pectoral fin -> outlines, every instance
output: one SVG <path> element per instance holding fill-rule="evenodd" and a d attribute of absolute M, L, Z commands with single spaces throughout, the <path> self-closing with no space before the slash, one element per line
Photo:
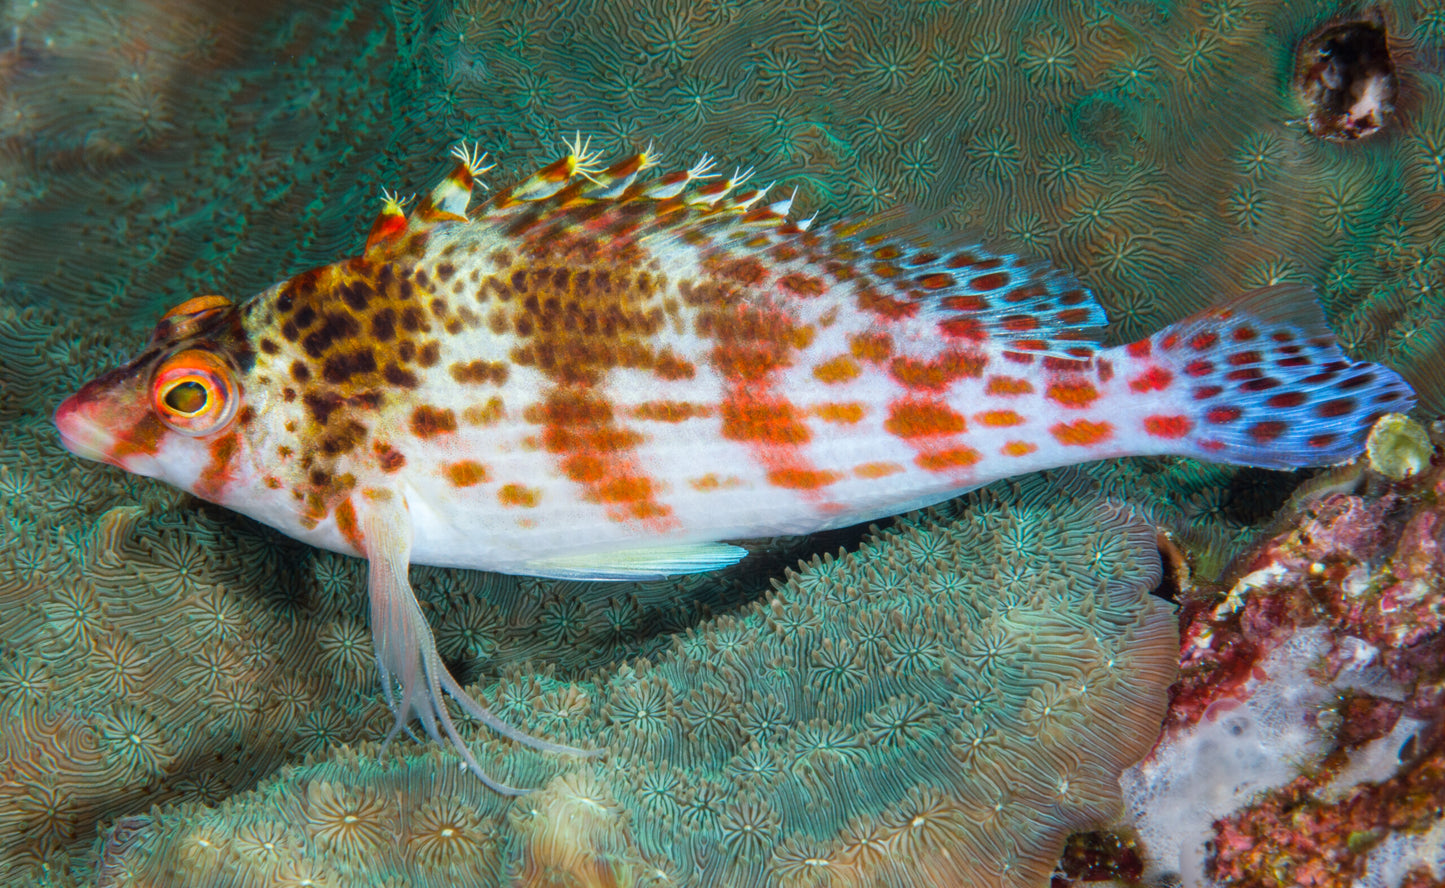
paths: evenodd
<path fill-rule="evenodd" d="M 487 776 L 460 735 L 446 707 L 444 696 L 449 695 L 471 716 L 505 736 L 538 750 L 588 755 L 593 753 L 533 737 L 500 720 L 472 697 L 452 677 L 437 654 L 434 637 L 409 583 L 408 574 L 413 522 L 400 496 L 357 509 L 357 522 L 364 552 L 369 561 L 369 584 L 372 632 L 376 656 L 387 701 L 398 720 L 387 740 L 395 736 L 414 717 L 420 720 L 430 737 L 440 743 L 444 732 L 468 767 L 488 785 L 502 793 L 515 794 L 522 792 Z"/>
<path fill-rule="evenodd" d="M 748 554 L 748 550 L 734 545 L 714 542 L 710 543 L 655 547 L 541 559 L 526 563 L 526 572 L 535 576 L 578 581 L 632 581 L 658 579 L 672 575 L 705 572 L 720 569 L 737 563 Z"/>

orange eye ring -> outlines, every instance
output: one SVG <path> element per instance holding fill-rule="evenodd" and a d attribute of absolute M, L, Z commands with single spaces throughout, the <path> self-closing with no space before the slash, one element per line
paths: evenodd
<path fill-rule="evenodd" d="M 190 436 L 199 436 L 213 433 L 226 427 L 236 415 L 240 400 L 240 392 L 231 369 L 224 360 L 207 351 L 188 349 L 176 353 L 165 359 L 155 372 L 152 388 L 152 406 L 161 420 L 172 430 Z"/>

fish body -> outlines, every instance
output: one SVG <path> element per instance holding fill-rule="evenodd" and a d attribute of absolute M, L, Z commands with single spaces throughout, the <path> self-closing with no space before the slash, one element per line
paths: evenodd
<path fill-rule="evenodd" d="M 373 226 L 363 255 L 297 275 L 240 304 L 202 296 L 171 310 L 135 361 L 88 384 L 56 412 L 63 441 L 75 452 L 178 485 L 312 544 L 370 559 L 374 634 L 388 694 L 399 684 L 399 725 L 415 713 L 434 736 L 439 723 L 476 768 L 439 701 L 443 689 L 479 710 L 445 673 L 405 577 L 409 561 L 566 578 L 638 578 L 717 568 L 745 554 L 722 541 L 833 528 L 929 504 L 1000 478 L 1103 457 L 1160 453 L 1277 467 L 1338 463 L 1358 453 L 1375 416 L 1410 408 L 1410 388 L 1387 368 L 1351 361 L 1339 351 L 1308 294 L 1290 286 L 1253 293 L 1126 346 L 1103 348 L 1097 340 L 1106 316 L 1090 294 L 1062 272 L 946 234 L 931 234 L 887 219 L 815 230 L 787 219 L 788 200 L 764 206 L 758 190 L 736 194 L 740 177 L 714 181 L 705 165 L 639 184 L 646 152 L 601 170 L 582 147 L 469 212 L 468 199 L 480 161 L 464 151 L 451 175 L 409 216 L 390 200 Z"/>

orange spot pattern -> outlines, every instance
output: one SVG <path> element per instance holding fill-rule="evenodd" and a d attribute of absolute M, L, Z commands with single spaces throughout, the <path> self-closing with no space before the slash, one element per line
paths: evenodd
<path fill-rule="evenodd" d="M 915 458 L 915 463 L 926 470 L 937 472 L 969 467 L 975 464 L 981 459 L 981 455 L 974 449 L 962 446 L 939 451 L 931 451 L 922 453 Z"/>
<path fill-rule="evenodd" d="M 871 462 L 854 466 L 853 473 L 856 477 L 867 479 L 876 479 L 903 472 L 904 467 L 895 462 Z"/>
<path fill-rule="evenodd" d="M 713 411 L 709 405 L 694 402 L 672 401 L 652 401 L 639 404 L 631 410 L 631 415 L 638 419 L 667 422 L 680 422 L 694 418 L 710 416 Z"/>
<path fill-rule="evenodd" d="M 891 357 L 893 350 L 892 337 L 885 333 L 861 333 L 849 337 L 850 349 L 854 357 L 875 363 L 884 361 Z"/>
<path fill-rule="evenodd" d="M 1058 404 L 1069 409 L 1081 409 L 1091 406 L 1099 397 L 1099 393 L 1092 383 L 1083 379 L 1067 379 L 1051 383 L 1046 391 L 1046 397 Z"/>
<path fill-rule="evenodd" d="M 1093 446 L 1107 440 L 1112 436 L 1113 428 L 1109 422 L 1095 422 L 1085 419 L 1080 419 L 1069 423 L 1057 423 L 1050 428 L 1050 432 L 1059 443 L 1069 446 Z"/>
<path fill-rule="evenodd" d="M 967 430 L 966 422 L 964 417 L 941 402 L 933 401 L 905 400 L 891 404 L 889 417 L 883 427 L 892 434 L 901 438 L 910 439 L 959 434 Z"/>
<path fill-rule="evenodd" d="M 820 403 L 811 408 L 810 413 L 825 421 L 842 424 L 852 424 L 861 421 L 866 412 L 864 406 L 857 402 Z"/>
<path fill-rule="evenodd" d="M 928 361 L 905 357 L 897 357 L 890 363 L 890 376 L 909 389 L 942 392 L 959 379 L 981 377 L 988 360 L 984 355 L 950 350 Z"/>
<path fill-rule="evenodd" d="M 1000 452 L 1005 455 L 1009 456 L 1018 457 L 1029 455 L 1037 450 L 1037 446 L 1030 442 L 1018 440 L 1005 443 L 1001 448 Z"/>
<path fill-rule="evenodd" d="M 1004 376 L 992 376 L 986 386 L 986 393 L 995 396 L 1008 396 L 1028 394 L 1034 391 L 1032 383 L 1026 379 Z"/>
<path fill-rule="evenodd" d="M 485 467 L 477 461 L 471 460 L 462 460 L 449 464 L 445 469 L 447 477 L 451 484 L 456 487 L 469 487 L 488 481 L 488 473 Z"/>
<path fill-rule="evenodd" d="M 1014 411 L 1010 410 L 993 410 L 975 414 L 973 418 L 981 424 L 990 427 L 1009 427 L 1019 425 L 1025 422 L 1024 418 Z"/>
<path fill-rule="evenodd" d="M 775 486 L 791 489 L 815 490 L 830 485 L 841 479 L 843 475 L 834 471 L 790 467 L 770 470 L 767 475 L 768 481 Z"/>
<path fill-rule="evenodd" d="M 858 377 L 861 371 L 856 361 L 847 356 L 838 356 L 815 366 L 812 371 L 812 375 L 820 381 L 826 384 L 839 384 L 848 382 Z"/>
<path fill-rule="evenodd" d="M 503 506 L 532 508 L 537 506 L 540 500 L 541 493 L 539 489 L 526 487 L 520 484 L 511 483 L 502 486 L 497 493 L 498 500 Z"/>

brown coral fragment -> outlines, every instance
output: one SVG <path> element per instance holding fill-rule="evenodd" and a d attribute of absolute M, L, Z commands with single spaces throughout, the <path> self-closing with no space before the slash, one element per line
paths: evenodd
<path fill-rule="evenodd" d="M 1331 23 L 1317 30 L 1301 43 L 1296 59 L 1295 88 L 1309 108 L 1308 127 L 1314 136 L 1333 141 L 1350 141 L 1370 136 L 1380 131 L 1394 111 L 1398 87 L 1384 22 L 1377 10 L 1359 19 Z"/>

